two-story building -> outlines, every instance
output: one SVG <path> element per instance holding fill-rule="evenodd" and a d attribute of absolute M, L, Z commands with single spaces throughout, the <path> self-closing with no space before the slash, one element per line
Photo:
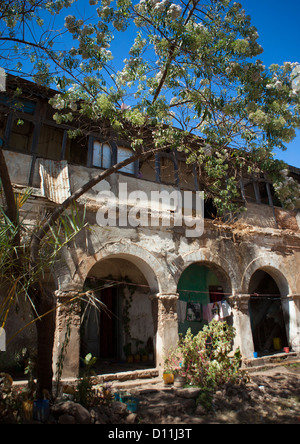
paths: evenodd
<path fill-rule="evenodd" d="M 235 224 L 222 223 L 214 218 L 214 209 L 209 201 L 205 202 L 203 232 L 201 236 L 187 236 L 186 225 L 175 224 L 176 202 L 164 198 L 162 206 L 152 200 L 154 194 L 169 196 L 175 191 L 195 193 L 201 189 L 201 178 L 195 166 L 187 165 L 183 156 L 175 152 L 161 152 L 142 161 L 130 164 L 99 183 L 79 199 L 78 206 L 86 208 L 86 217 L 89 227 L 77 236 L 76 243 L 65 248 L 61 259 L 45 278 L 48 288 L 54 291 L 57 299 L 54 365 L 65 337 L 67 321 L 72 329 L 64 366 L 64 376 L 77 376 L 80 356 L 90 352 L 101 361 L 120 362 L 125 360 L 127 352 L 142 348 L 146 349 L 154 367 L 162 370 L 165 351 L 177 341 L 179 333 L 185 333 L 189 327 L 194 334 L 213 318 L 226 321 L 236 328 L 235 348 L 239 346 L 244 359 L 251 359 L 255 351 L 260 356 L 281 352 L 286 346 L 291 351 L 300 352 L 300 234 L 298 213 L 281 209 L 274 197 L 271 184 L 263 178 L 249 178 L 241 184 L 241 192 L 247 210 Z M 68 125 L 54 123 L 52 108 L 48 105 L 49 91 L 25 80 L 10 77 L 8 83 L 10 89 L 22 88 L 22 96 L 14 101 L 4 92 L 0 94 L 0 141 L 16 193 L 31 187 L 32 193 L 23 209 L 28 222 L 36 225 L 42 215 L 52 210 L 94 175 L 131 155 L 131 148 L 125 144 L 102 139 L 101 128 L 74 139 L 67 138 Z M 116 196 L 124 214 L 135 216 L 131 222 L 99 225 L 99 209 L 103 203 L 99 196 Z M 100 311 L 78 300 L 69 316 L 69 305 L 64 302 L 89 290 L 107 306 Z M 7 338 L 20 326 L 28 322 L 24 306 L 7 321 Z M 32 326 L 11 341 L 8 352 L 34 342 Z M 156 213 L 155 223 L 142 223 L 141 208 L 145 217 Z M 291 167 L 290 173 L 300 180 L 300 170 Z M 141 211 L 138 218 L 136 208 Z M 120 188 L 127 193 L 120 194 Z"/>

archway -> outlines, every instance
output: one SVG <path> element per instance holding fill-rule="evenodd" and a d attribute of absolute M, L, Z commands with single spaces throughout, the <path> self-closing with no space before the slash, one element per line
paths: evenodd
<path fill-rule="evenodd" d="M 95 304 L 83 303 L 82 308 L 81 346 L 80 355 L 84 356 L 88 353 L 92 353 L 97 359 L 97 373 L 111 373 L 131 370 L 137 368 L 148 368 L 154 366 L 154 353 L 153 340 L 155 329 L 152 313 L 152 303 L 150 297 L 152 293 L 152 288 L 145 276 L 138 266 L 130 260 L 130 256 L 126 257 L 111 256 L 96 262 L 87 275 L 84 286 L 85 291 L 89 290 L 89 294 L 93 296 Z"/>
<path fill-rule="evenodd" d="M 266 355 L 282 351 L 283 348 L 288 346 L 285 321 L 282 306 L 282 292 L 287 286 L 285 280 L 280 278 L 279 272 L 270 270 L 259 269 L 255 271 L 250 280 L 249 287 L 250 300 L 249 301 L 249 310 L 254 348 L 255 352 L 259 355 Z"/>
<path fill-rule="evenodd" d="M 179 296 L 177 309 L 178 317 L 178 332 L 184 335 L 190 327 L 192 333 L 197 334 L 212 318 L 224 319 L 231 324 L 231 310 L 226 301 L 226 295 L 231 294 L 231 287 L 229 279 L 225 272 L 218 266 L 214 264 L 205 262 L 195 262 L 187 267 L 182 273 L 179 280 L 177 289 Z M 221 302 L 223 302 L 224 311 L 223 312 Z"/>

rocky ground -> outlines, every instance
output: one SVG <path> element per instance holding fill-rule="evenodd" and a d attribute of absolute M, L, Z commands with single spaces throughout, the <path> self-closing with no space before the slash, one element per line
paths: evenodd
<path fill-rule="evenodd" d="M 173 386 L 165 386 L 160 380 L 146 381 L 141 385 L 132 384 L 121 386 L 140 400 L 136 414 L 127 410 L 126 404 L 116 401 L 92 409 L 88 412 L 81 408 L 67 402 L 63 405 L 57 405 L 52 413 L 58 423 L 124 424 L 245 424 L 300 424 L 300 363 L 295 363 L 287 366 L 278 366 L 268 370 L 264 369 L 249 373 L 249 381 L 245 384 L 238 385 L 226 384 L 222 386 L 214 393 L 210 393 L 197 388 L 177 388 Z"/>

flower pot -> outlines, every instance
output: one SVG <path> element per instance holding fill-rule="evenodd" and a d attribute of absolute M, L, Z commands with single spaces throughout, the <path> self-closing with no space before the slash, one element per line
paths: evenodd
<path fill-rule="evenodd" d="M 34 401 L 32 400 L 26 400 L 28 401 L 24 401 L 22 407 L 23 407 L 23 411 L 24 419 L 27 421 L 32 421 L 33 417 L 33 409 Z"/>
<path fill-rule="evenodd" d="M 185 385 L 186 381 L 186 380 L 183 376 L 175 375 L 174 380 L 174 387 L 183 387 Z"/>
<path fill-rule="evenodd" d="M 134 357 L 134 362 L 138 362 L 136 363 L 140 362 L 140 354 L 135 354 Z"/>
<path fill-rule="evenodd" d="M 171 373 L 163 373 L 163 378 L 164 384 L 168 385 L 169 384 L 173 384 L 174 382 L 174 375 Z"/>
<path fill-rule="evenodd" d="M 127 363 L 132 363 L 134 359 L 133 355 L 128 355 L 126 359 L 127 361 Z"/>

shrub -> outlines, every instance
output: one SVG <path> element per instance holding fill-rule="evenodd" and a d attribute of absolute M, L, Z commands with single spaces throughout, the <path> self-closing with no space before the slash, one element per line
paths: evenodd
<path fill-rule="evenodd" d="M 214 387 L 229 381 L 232 381 L 240 376 L 238 371 L 241 363 L 241 358 L 239 348 L 231 355 L 233 341 L 235 334 L 235 329 L 227 324 L 228 323 L 213 320 L 196 335 L 192 335 L 190 328 L 184 337 L 181 337 L 175 349 L 170 350 L 165 359 L 165 370 L 171 371 L 175 374 L 185 377 L 188 384 L 200 387 Z"/>

